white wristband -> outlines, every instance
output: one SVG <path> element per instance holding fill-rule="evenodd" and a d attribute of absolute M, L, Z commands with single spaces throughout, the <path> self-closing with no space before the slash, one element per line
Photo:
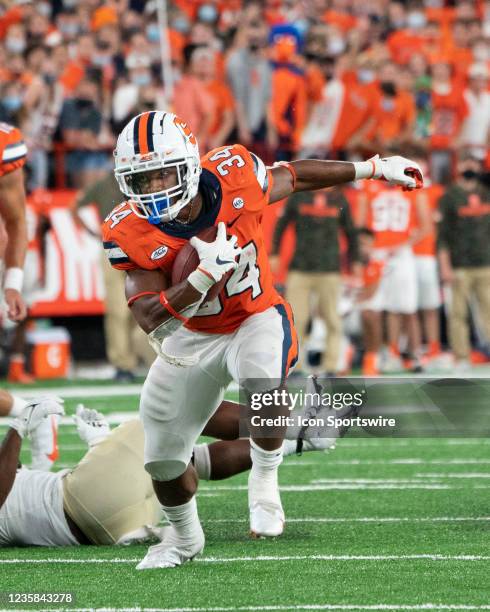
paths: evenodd
<path fill-rule="evenodd" d="M 366 179 L 379 178 L 376 175 L 376 163 L 372 160 L 369 160 L 361 162 L 353 162 L 354 167 L 355 171 L 355 180 Z"/>
<path fill-rule="evenodd" d="M 22 289 L 23 283 L 24 271 L 20 268 L 8 268 L 5 274 L 4 285 L 4 289 L 14 289 L 20 293 Z"/>
<path fill-rule="evenodd" d="M 203 295 L 207 293 L 212 286 L 216 284 L 216 281 L 212 277 L 207 275 L 203 270 L 197 268 L 188 276 L 187 281 L 199 292 Z"/>

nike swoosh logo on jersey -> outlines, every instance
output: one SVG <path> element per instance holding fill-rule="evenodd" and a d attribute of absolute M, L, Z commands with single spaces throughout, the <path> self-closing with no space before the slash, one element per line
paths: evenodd
<path fill-rule="evenodd" d="M 218 256 L 217 255 L 216 262 L 218 265 L 222 265 L 230 263 L 234 263 L 234 261 L 232 260 L 223 260 Z"/>
<path fill-rule="evenodd" d="M 229 228 L 233 226 L 235 222 L 239 219 L 241 215 L 239 215 L 232 220 L 232 221 L 227 223 L 227 227 Z"/>

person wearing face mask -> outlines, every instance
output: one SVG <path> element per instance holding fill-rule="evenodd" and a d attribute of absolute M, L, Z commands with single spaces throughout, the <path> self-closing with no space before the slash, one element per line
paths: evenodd
<path fill-rule="evenodd" d="M 68 149 L 66 161 L 66 168 L 72 184 L 77 188 L 84 188 L 103 176 L 108 168 L 109 161 L 108 156 L 102 149 L 99 137 L 103 127 L 103 117 L 97 106 L 99 95 L 99 89 L 97 83 L 92 79 L 84 77 L 77 87 L 74 98 L 65 100 L 62 108 L 59 126 L 64 142 Z"/>
<path fill-rule="evenodd" d="M 320 54 L 314 57 L 323 78 L 323 82 L 318 99 L 313 99 L 305 128 L 302 135 L 302 155 L 309 157 L 334 157 L 338 159 L 347 159 L 348 151 L 365 148 L 367 140 L 361 135 L 374 123 L 375 98 L 373 92 L 375 74 L 369 63 L 362 59 L 357 72 L 340 70 L 337 59 L 333 56 Z"/>
<path fill-rule="evenodd" d="M 125 63 L 125 67 L 127 71 L 128 79 L 120 83 L 114 92 L 112 103 L 112 117 L 116 132 L 122 124 L 123 125 L 127 122 L 127 118 L 134 113 L 141 91 L 152 86 L 152 78 L 150 58 L 146 56 L 132 53 L 126 57 Z"/>
<path fill-rule="evenodd" d="M 490 248 L 489 244 L 490 228 L 490 189 L 481 180 L 482 162 L 467 153 L 458 161 L 457 178 L 446 190 L 439 201 L 441 216 L 438 239 L 438 251 L 442 283 L 451 288 L 449 316 L 449 337 L 457 368 L 463 371 L 469 368 L 469 361 L 471 350 L 468 321 L 468 308 L 470 300 L 476 301 L 478 308 L 478 317 L 485 340 L 490 343 Z"/>
<path fill-rule="evenodd" d="M 271 97 L 272 68 L 264 55 L 263 49 L 265 45 L 266 31 L 263 23 L 254 20 L 245 25 L 243 31 L 238 33 L 243 34 L 244 46 L 237 48 L 229 54 L 226 70 L 227 77 L 236 101 L 237 108 L 238 140 L 245 145 L 253 145 L 255 150 L 264 157 L 269 157 L 269 148 L 274 148 L 277 143 L 277 137 L 269 110 Z"/>
<path fill-rule="evenodd" d="M 228 140 L 231 133 L 236 124 L 235 102 L 231 91 L 229 87 L 219 75 L 218 66 L 218 57 L 215 51 L 207 47 L 203 47 L 196 50 L 192 57 L 191 72 L 204 86 L 208 94 L 212 97 L 214 104 L 213 120 L 209 132 L 209 147 L 214 148 L 224 145 Z"/>
<path fill-rule="evenodd" d="M 279 161 L 290 160 L 297 151 L 306 119 L 306 102 L 307 85 L 304 71 L 299 62 L 298 52 L 301 42 L 299 34 L 295 27 L 288 24 L 272 27 L 270 35 L 270 42 L 272 46 L 272 82 L 271 115 L 273 125 L 278 137 L 278 146 L 275 157 Z"/>
<path fill-rule="evenodd" d="M 403 64 L 408 62 L 412 53 L 419 51 L 424 43 L 424 29 L 427 23 L 427 18 L 422 5 L 421 7 L 414 7 L 404 15 L 398 15 L 402 20 L 387 38 L 387 44 L 392 58 L 396 63 Z"/>
<path fill-rule="evenodd" d="M 216 106 L 215 101 L 207 89 L 205 83 L 193 74 L 192 67 L 198 61 L 197 59 L 204 49 L 203 45 L 187 45 L 184 49 L 184 68 L 182 77 L 175 83 L 173 103 L 175 109 L 179 109 L 179 114 L 196 136 L 200 142 L 205 143 L 205 146 L 209 146 L 208 141 L 211 136 L 211 128 L 213 127 L 215 110 Z"/>
<path fill-rule="evenodd" d="M 376 120 L 372 130 L 368 135 L 368 139 L 378 143 L 378 148 L 384 149 L 388 147 L 403 146 L 410 142 L 414 130 L 415 114 L 415 103 L 412 95 L 400 87 L 399 82 L 401 77 L 399 68 L 392 62 L 386 62 L 379 68 L 378 99 Z"/>
<path fill-rule="evenodd" d="M 463 123 L 461 135 L 461 145 L 467 147 L 471 147 L 472 154 L 483 160 L 488 146 L 490 135 L 490 93 L 488 90 L 488 84 L 490 75 L 486 63 L 478 63 L 471 66 L 469 72 L 468 87 L 464 90 L 464 95 L 468 108 L 468 115 Z"/>
<path fill-rule="evenodd" d="M 459 143 L 462 125 L 468 113 L 468 107 L 459 83 L 455 81 L 452 66 L 441 57 L 431 68 L 432 78 L 431 98 L 432 110 L 432 119 L 430 129 L 430 147 L 431 151 L 430 166 L 430 172 L 434 182 L 447 184 L 451 171 L 451 166 L 453 162 L 454 149 Z"/>

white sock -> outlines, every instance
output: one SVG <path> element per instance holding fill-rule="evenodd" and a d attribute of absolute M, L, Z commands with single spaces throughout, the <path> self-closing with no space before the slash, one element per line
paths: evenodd
<path fill-rule="evenodd" d="M 195 446 L 193 450 L 194 456 L 194 466 L 199 477 L 199 479 L 206 480 L 210 480 L 211 472 L 211 463 L 209 449 L 207 444 L 201 444 Z"/>
<path fill-rule="evenodd" d="M 283 443 L 283 456 L 288 456 L 296 453 L 297 444 L 297 440 L 291 440 L 285 439 Z"/>
<path fill-rule="evenodd" d="M 250 454 L 252 461 L 252 467 L 251 469 L 250 478 L 256 478 L 264 481 L 273 482 L 277 482 L 277 476 L 278 468 L 283 459 L 282 446 L 281 448 L 270 451 L 265 450 L 260 447 L 250 438 Z"/>
<path fill-rule="evenodd" d="M 196 497 L 194 496 L 187 503 L 177 506 L 162 506 L 165 515 L 174 529 L 177 536 L 182 539 L 193 540 L 196 536 L 201 534 L 202 530 L 199 519 L 197 509 Z"/>
<path fill-rule="evenodd" d="M 14 417 L 14 418 L 19 416 L 27 404 L 27 401 L 19 397 L 14 395 L 13 398 L 13 403 L 9 413 L 10 416 Z"/>

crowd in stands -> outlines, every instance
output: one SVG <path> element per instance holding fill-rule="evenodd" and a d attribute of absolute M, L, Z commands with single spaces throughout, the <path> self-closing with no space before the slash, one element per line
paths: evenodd
<path fill-rule="evenodd" d="M 3 0 L 0 4 L 0 119 L 22 127 L 29 149 L 29 188 L 61 186 L 84 188 L 110 168 L 115 137 L 128 118 L 141 111 L 167 105 L 179 113 L 195 132 L 202 151 L 233 141 L 247 145 L 268 161 L 305 156 L 357 159 L 378 152 L 402 151 L 408 156 L 413 149 L 429 158 L 432 178 L 439 183 L 448 181 L 459 149 L 469 149 L 490 164 L 489 148 L 490 106 L 490 1 L 390 0 L 178 0 L 167 2 L 173 84 L 162 81 L 160 30 L 155 0 Z"/>

